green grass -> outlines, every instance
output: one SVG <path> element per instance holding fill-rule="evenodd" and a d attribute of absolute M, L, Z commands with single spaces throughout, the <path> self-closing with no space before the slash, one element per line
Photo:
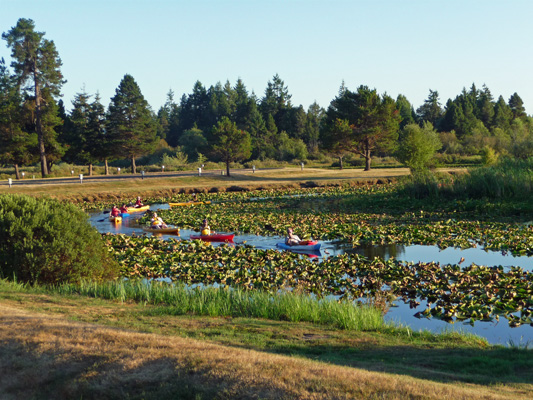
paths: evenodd
<path fill-rule="evenodd" d="M 234 289 L 206 287 L 191 288 L 181 284 L 170 285 L 162 282 L 138 281 L 122 281 L 103 283 L 83 283 L 79 285 L 66 284 L 54 287 L 52 291 L 64 295 L 78 294 L 88 296 L 121 301 L 131 301 L 159 306 L 154 312 L 158 314 L 177 315 L 191 314 L 215 317 L 236 317 L 259 318 L 283 321 L 306 322 L 332 326 L 340 329 L 357 330 L 375 330 L 383 328 L 385 324 L 380 310 L 374 307 L 358 305 L 351 303 L 325 299 L 318 300 L 308 295 L 284 291 L 274 295 L 260 291 L 245 291 Z"/>

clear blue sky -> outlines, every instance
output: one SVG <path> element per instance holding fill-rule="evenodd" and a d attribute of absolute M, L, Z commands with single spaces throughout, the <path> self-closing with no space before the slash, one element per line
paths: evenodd
<path fill-rule="evenodd" d="M 427 97 L 430 89 L 438 91 L 443 105 L 473 83 L 480 88 L 486 83 L 495 98 L 502 95 L 506 101 L 516 91 L 523 99 L 528 115 L 533 113 L 533 1 L 529 0 L 327 0 L 189 0 L 95 0 L 87 1 L 65 0 L 0 0 L 0 32 L 7 32 L 21 17 L 35 20 L 36 30 L 46 32 L 46 38 L 54 40 L 63 63 L 62 72 L 68 81 L 62 89 L 65 105 L 70 109 L 73 96 L 84 88 L 90 95 L 99 92 L 106 107 L 124 75 L 131 74 L 155 112 L 164 103 L 169 89 L 174 90 L 176 103 L 183 94 L 190 94 L 197 79 L 206 87 L 228 80 L 233 85 L 240 76 L 249 91 L 261 98 L 268 82 L 277 72 L 288 87 L 293 103 L 307 108 L 315 100 L 325 109 L 337 94 L 342 81 L 352 91 L 362 84 L 395 97 L 401 92 L 417 109 Z M 10 62 L 10 51 L 1 39 L 0 56 Z"/>

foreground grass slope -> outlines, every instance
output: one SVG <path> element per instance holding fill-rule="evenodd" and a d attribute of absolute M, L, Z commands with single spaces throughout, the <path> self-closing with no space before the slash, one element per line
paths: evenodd
<path fill-rule="evenodd" d="M 62 296 L 21 290 L 3 283 L 0 293 L 0 389 L 4 399 L 34 398 L 163 399 L 169 398 L 226 399 L 242 398 L 317 399 L 363 398 L 368 399 L 467 399 L 530 398 L 533 394 L 533 368 L 530 350 L 487 346 L 486 342 L 459 336 L 438 336 L 398 330 L 387 333 L 343 331 L 306 323 L 294 323 L 249 319 L 161 315 L 157 307 L 74 296 Z"/>

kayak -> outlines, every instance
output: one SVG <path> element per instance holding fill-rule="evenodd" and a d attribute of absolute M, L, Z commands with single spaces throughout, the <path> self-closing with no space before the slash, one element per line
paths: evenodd
<path fill-rule="evenodd" d="M 158 228 L 144 227 L 143 230 L 149 232 L 156 234 L 174 234 L 179 235 L 180 229 L 176 227 Z"/>
<path fill-rule="evenodd" d="M 295 251 L 307 251 L 311 252 L 320 250 L 321 244 L 317 243 L 317 241 L 308 241 L 308 244 L 290 245 L 285 244 L 285 242 L 280 243 L 276 243 L 277 247 L 288 250 Z"/>
<path fill-rule="evenodd" d="M 170 207 L 179 206 L 191 206 L 205 204 L 211 204 L 211 201 L 193 201 L 189 202 L 185 202 L 173 203 L 168 203 Z"/>
<path fill-rule="evenodd" d="M 148 205 L 144 205 L 146 206 L 138 207 L 128 207 L 128 211 L 131 215 L 131 213 L 141 212 L 149 210 L 150 206 Z"/>
<path fill-rule="evenodd" d="M 115 216 L 117 217 L 110 216 L 109 219 L 112 222 L 117 223 L 121 223 L 122 221 L 122 217 L 120 216 Z"/>
<path fill-rule="evenodd" d="M 227 241 L 232 243 L 235 235 L 233 234 L 212 234 L 210 235 L 191 235 L 190 238 L 194 240 L 201 239 L 199 240 L 208 241 L 223 242 Z"/>

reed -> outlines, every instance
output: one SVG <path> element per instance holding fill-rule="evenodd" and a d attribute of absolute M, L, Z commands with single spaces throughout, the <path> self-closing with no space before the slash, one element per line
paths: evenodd
<path fill-rule="evenodd" d="M 440 197 L 449 198 L 484 199 L 496 200 L 501 199 L 513 200 L 529 198 L 533 191 L 533 158 L 525 159 L 513 159 L 505 158 L 495 165 L 469 169 L 467 173 L 443 178 L 428 172 L 411 176 L 404 181 L 401 192 L 408 195 L 412 198 L 436 198 Z"/>
<path fill-rule="evenodd" d="M 349 302 L 339 302 L 333 299 L 316 299 L 308 295 L 287 291 L 282 291 L 273 295 L 262 291 L 245 292 L 239 289 L 232 289 L 225 287 L 192 287 L 181 284 L 172 284 L 154 281 L 138 281 L 117 281 L 104 283 L 84 282 L 80 284 L 65 284 L 51 287 L 51 290 L 63 295 L 71 295 L 75 294 L 124 302 L 129 301 L 160 306 L 154 312 L 161 314 L 181 315 L 188 314 L 223 317 L 246 317 L 299 322 L 311 322 L 348 330 L 376 330 L 382 328 L 385 324 L 380 310 L 371 306 L 359 305 Z"/>

